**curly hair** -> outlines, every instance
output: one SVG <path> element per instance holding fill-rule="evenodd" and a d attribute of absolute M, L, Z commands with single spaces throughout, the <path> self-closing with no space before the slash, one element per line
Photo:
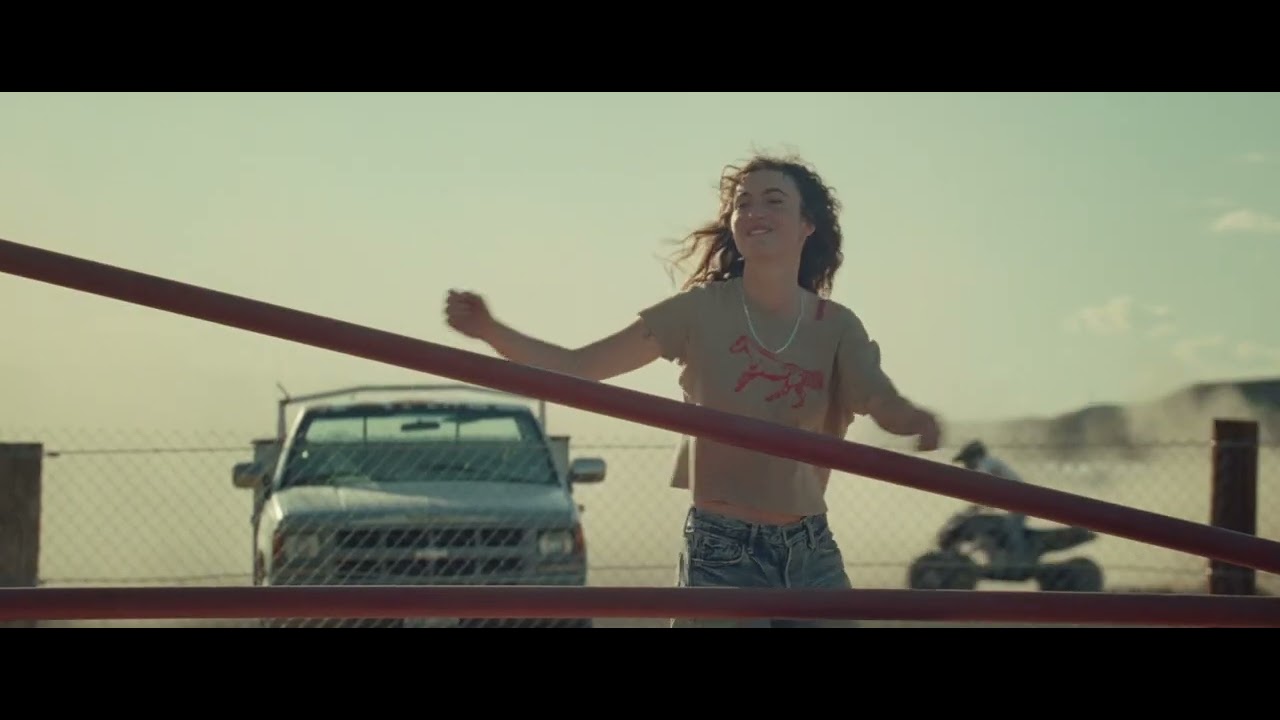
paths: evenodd
<path fill-rule="evenodd" d="M 684 284 L 685 289 L 705 283 L 743 276 L 744 258 L 734 242 L 731 227 L 735 191 L 745 175 L 754 171 L 771 170 L 783 172 L 795 182 L 801 195 L 801 213 L 815 228 L 803 248 L 798 277 L 799 285 L 823 297 L 830 296 L 835 274 L 843 263 L 842 244 L 842 231 L 839 220 L 841 205 L 834 192 L 811 166 L 795 155 L 777 156 L 760 154 L 753 157 L 742 166 L 728 165 L 723 171 L 720 184 L 720 208 L 716 219 L 700 226 L 679 242 L 685 247 L 674 255 L 676 265 L 700 253 L 696 267 Z"/>

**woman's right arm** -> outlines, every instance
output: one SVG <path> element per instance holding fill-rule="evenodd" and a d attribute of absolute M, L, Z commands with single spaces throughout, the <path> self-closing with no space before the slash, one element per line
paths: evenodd
<path fill-rule="evenodd" d="M 642 319 L 638 319 L 622 330 L 582 347 L 570 349 L 531 337 L 495 321 L 483 339 L 502 356 L 512 361 L 586 379 L 601 381 L 638 369 L 656 360 L 660 355 L 659 344 Z"/>
<path fill-rule="evenodd" d="M 450 291 L 446 303 L 447 323 L 459 332 L 487 343 L 501 356 L 514 362 L 587 379 L 602 381 L 643 367 L 664 354 L 661 334 L 653 331 L 655 327 L 669 333 L 672 326 L 683 327 L 683 321 L 671 317 L 680 314 L 664 308 L 680 306 L 667 301 L 658 304 L 658 310 L 646 309 L 639 318 L 623 329 L 583 347 L 571 349 L 526 335 L 496 320 L 481 297 L 473 293 Z"/>

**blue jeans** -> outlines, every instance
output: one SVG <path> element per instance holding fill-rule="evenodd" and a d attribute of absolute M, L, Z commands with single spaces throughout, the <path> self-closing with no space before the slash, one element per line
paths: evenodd
<path fill-rule="evenodd" d="M 786 526 L 750 523 L 692 508 L 685 522 L 683 548 L 679 558 L 678 587 L 802 588 L 851 588 L 840 548 L 835 540 L 825 515 L 812 516 Z M 677 619 L 672 620 L 671 627 L 841 627 L 855 625 L 851 620 L 757 619 Z"/>

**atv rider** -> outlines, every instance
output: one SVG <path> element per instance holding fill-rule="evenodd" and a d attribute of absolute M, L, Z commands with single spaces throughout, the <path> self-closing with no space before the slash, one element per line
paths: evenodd
<path fill-rule="evenodd" d="M 974 440 L 964 446 L 953 458 L 953 462 L 960 462 L 968 469 L 982 472 L 1017 482 L 1026 482 L 1009 465 L 989 453 L 983 442 Z M 1022 513 L 1009 512 L 1005 515 L 1007 534 L 1007 557 L 1019 563 L 1026 553 L 1026 515 Z"/>

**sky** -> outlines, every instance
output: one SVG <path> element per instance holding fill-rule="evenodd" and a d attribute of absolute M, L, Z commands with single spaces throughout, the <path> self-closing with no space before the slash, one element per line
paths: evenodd
<path fill-rule="evenodd" d="M 798 152 L 816 166 L 844 203 L 845 258 L 833 297 L 856 311 L 882 346 L 887 369 L 907 394 L 945 419 L 979 420 L 1058 413 L 1092 403 L 1151 399 L 1191 382 L 1280 375 L 1280 326 L 1260 318 L 1280 302 L 1280 95 L 1271 94 L 634 93 L 186 94 L 0 93 L 0 237 L 484 354 L 493 353 L 443 324 L 443 300 L 451 287 L 481 292 L 499 318 L 524 332 L 564 345 L 584 344 L 629 324 L 636 312 L 676 290 L 662 262 L 672 242 L 714 215 L 720 170 L 758 150 Z M 294 394 L 365 384 L 448 380 L 0 273 L 0 428 L 171 429 L 176 433 L 271 434 L 279 383 Z M 550 415 L 552 431 L 623 441 L 653 432 L 635 424 L 556 407 Z M 678 400 L 677 368 L 662 361 L 611 383 Z"/>

